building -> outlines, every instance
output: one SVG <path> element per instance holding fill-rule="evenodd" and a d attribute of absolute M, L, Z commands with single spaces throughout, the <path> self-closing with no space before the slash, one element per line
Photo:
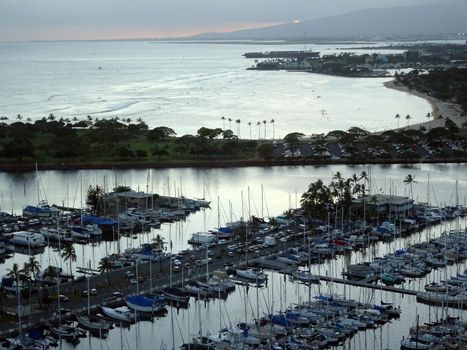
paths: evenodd
<path fill-rule="evenodd" d="M 421 51 L 417 50 L 408 50 L 403 53 L 405 61 L 408 62 L 419 62 L 421 59 L 422 55 Z"/>
<path fill-rule="evenodd" d="M 353 200 L 353 203 L 356 204 L 365 205 L 368 211 L 373 211 L 373 209 L 376 214 L 379 210 L 379 214 L 401 214 L 406 213 L 414 208 L 414 200 L 407 197 L 401 196 L 388 195 L 378 194 L 370 195 L 358 198 Z"/>

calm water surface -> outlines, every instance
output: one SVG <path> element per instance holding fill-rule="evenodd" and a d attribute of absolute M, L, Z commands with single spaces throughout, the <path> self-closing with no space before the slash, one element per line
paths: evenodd
<path fill-rule="evenodd" d="M 389 79 L 357 79 L 278 71 L 246 71 L 255 61 L 242 58 L 242 54 L 249 51 L 288 50 L 303 49 L 303 45 L 291 46 L 168 43 L 144 41 L 126 42 L 105 42 L 64 42 L 0 43 L 0 114 L 13 119 L 19 114 L 36 119 L 52 113 L 58 117 L 98 117 L 143 118 L 151 127 L 163 125 L 173 127 L 178 134 L 195 134 L 200 127 L 223 127 L 221 116 L 241 120 L 241 137 L 251 137 L 248 122 L 252 123 L 251 138 L 264 137 L 264 124 L 258 129 L 256 125 L 258 121 L 275 119 L 275 137 L 283 136 L 290 132 L 300 131 L 308 134 L 358 126 L 373 130 L 398 126 L 393 115 L 412 115 L 411 123 L 425 121 L 425 114 L 431 111 L 430 105 L 423 99 L 386 88 L 382 84 Z M 325 54 L 340 53 L 338 49 L 356 45 L 320 45 L 312 48 Z M 267 124 L 266 136 L 273 136 L 272 125 Z M 374 53 L 372 50 L 351 50 L 357 53 Z M 378 50 L 382 53 L 399 51 Z M 231 128 L 236 131 L 236 124 L 232 123 Z"/>

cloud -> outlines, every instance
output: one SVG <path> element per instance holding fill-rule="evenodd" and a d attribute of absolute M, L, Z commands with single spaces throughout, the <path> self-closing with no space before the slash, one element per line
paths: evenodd
<path fill-rule="evenodd" d="M 209 28 L 224 28 L 236 24 L 235 29 L 243 28 L 245 24 L 253 24 L 289 22 L 295 19 L 312 19 L 324 16 L 338 14 L 368 7 L 395 6 L 400 5 L 421 4 L 431 2 L 426 0 L 304 0 L 237 0 L 231 1 L 219 0 L 90 0 L 72 1 L 68 0 L 0 0 L 0 40 L 25 38 L 30 38 L 37 29 L 36 38 L 59 36 L 64 36 L 59 31 L 82 33 L 99 36 L 99 32 L 105 33 L 126 30 L 133 35 L 139 32 L 147 32 L 161 33 L 166 32 L 209 31 Z M 441 0 L 438 2 L 454 2 L 450 0 Z"/>

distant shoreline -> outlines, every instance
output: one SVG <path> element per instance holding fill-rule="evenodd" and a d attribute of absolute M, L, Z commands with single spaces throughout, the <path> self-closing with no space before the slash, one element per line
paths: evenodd
<path fill-rule="evenodd" d="M 437 127 L 443 127 L 447 117 L 457 124 L 457 126 L 462 127 L 463 122 L 460 107 L 452 103 L 446 102 L 429 95 L 407 87 L 401 83 L 398 83 L 394 80 L 383 83 L 388 88 L 416 96 L 426 100 L 430 104 L 432 109 L 431 113 L 432 119 L 427 121 L 408 125 L 408 128 L 413 129 L 418 129 L 423 126 L 427 130 Z M 401 114 L 401 119 L 405 119 L 405 116 Z M 398 129 L 407 129 L 407 127 L 401 127 Z M 442 115 L 443 119 L 439 119 L 440 115 Z"/>
<path fill-rule="evenodd" d="M 39 170 L 60 170 L 64 171 L 75 170 L 128 169 L 149 169 L 192 168 L 221 168 L 244 167 L 261 167 L 284 166 L 311 166 L 344 165 L 396 165 L 419 164 L 446 164 L 450 163 L 467 164 L 467 157 L 453 158 L 415 159 L 393 159 L 351 160 L 344 159 L 334 160 L 329 159 L 327 160 L 264 160 L 257 159 L 245 160 L 208 160 L 177 162 L 117 162 L 85 163 L 38 164 Z M 36 167 L 36 163 L 29 163 L 11 164 L 0 164 L 0 171 L 7 172 L 28 172 L 35 171 Z"/>

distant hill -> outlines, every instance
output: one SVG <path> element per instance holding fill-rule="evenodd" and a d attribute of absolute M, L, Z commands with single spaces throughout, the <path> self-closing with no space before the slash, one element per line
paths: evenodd
<path fill-rule="evenodd" d="M 398 36 L 415 35 L 427 35 L 449 33 L 467 33 L 467 2 L 454 4 L 433 4 L 416 6 L 365 9 L 341 15 L 325 17 L 313 20 L 308 20 L 297 23 L 290 23 L 262 28 L 244 30 L 226 33 L 206 33 L 190 37 L 192 39 L 219 40 L 242 39 L 293 39 L 303 37 L 305 33 L 307 37 L 351 37 L 366 36 L 364 37 L 394 35 Z"/>

